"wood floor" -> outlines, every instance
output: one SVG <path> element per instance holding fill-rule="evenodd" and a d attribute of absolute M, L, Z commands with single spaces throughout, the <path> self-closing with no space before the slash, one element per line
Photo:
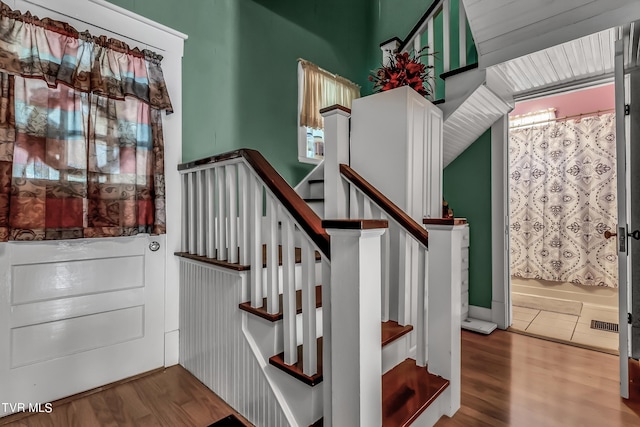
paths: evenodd
<path fill-rule="evenodd" d="M 435 426 L 440 427 L 500 426 L 535 427 L 573 426 L 592 427 L 640 426 L 640 402 L 629 402 L 619 397 L 619 359 L 615 356 L 504 331 L 496 331 L 488 336 L 462 331 L 462 385 L 461 408 L 452 419 L 443 418 Z"/>
<path fill-rule="evenodd" d="M 89 427 L 98 426 L 169 426 L 173 427 L 184 426 L 205 427 L 235 412 L 231 407 L 207 388 L 181 366 L 174 366 L 164 370 L 78 398 L 65 399 L 58 403 L 53 401 L 53 411 L 49 414 L 43 413 L 26 416 L 19 414 L 0 419 L 0 425 L 32 427 L 31 426 Z M 246 426 L 252 426 L 247 421 Z"/>
<path fill-rule="evenodd" d="M 489 336 L 462 331 L 462 407 L 452 419 L 444 418 L 438 422 L 437 427 L 511 426 L 524 427 L 551 427 L 555 426 L 608 427 L 640 425 L 640 404 L 626 401 L 618 397 L 618 360 L 615 356 L 503 331 L 496 331 Z M 96 393 L 54 406 L 52 414 L 37 414 L 16 420 L 15 416 L 0 420 L 0 426 L 11 420 L 10 426 L 117 426 L 134 425 L 195 426 L 204 427 L 232 413 L 232 409 L 180 366 L 176 366 Z"/>

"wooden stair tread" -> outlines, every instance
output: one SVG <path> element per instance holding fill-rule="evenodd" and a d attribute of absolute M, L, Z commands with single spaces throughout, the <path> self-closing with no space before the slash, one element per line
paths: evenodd
<path fill-rule="evenodd" d="M 269 363 L 288 373 L 307 384 L 313 386 L 322 381 L 322 336 L 318 340 L 318 373 L 311 377 L 304 374 L 302 368 L 302 345 L 297 346 L 298 358 L 298 362 L 293 365 L 288 365 L 284 363 L 284 352 L 278 354 L 269 358 Z M 382 337 L 380 345 L 384 346 L 390 343 L 411 331 L 413 328 L 411 325 L 401 326 L 395 321 L 381 322 Z M 240 307 L 244 310 L 246 308 Z"/>
<path fill-rule="evenodd" d="M 308 182 L 309 184 L 322 183 L 326 180 L 323 179 L 312 179 L 308 180 Z"/>
<path fill-rule="evenodd" d="M 403 336 L 413 330 L 413 326 L 409 325 L 401 326 L 395 321 L 390 320 L 386 322 L 382 322 L 381 328 L 381 343 L 383 347 L 389 344 Z"/>
<path fill-rule="evenodd" d="M 304 201 L 308 203 L 319 202 L 324 202 L 324 198 L 305 198 Z"/>
<path fill-rule="evenodd" d="M 414 359 L 407 359 L 382 376 L 382 409 L 383 427 L 403 427 L 408 426 L 416 420 L 426 409 L 449 385 L 449 381 L 441 377 L 429 373 L 426 367 L 418 367 Z"/>
<path fill-rule="evenodd" d="M 273 322 L 283 319 L 283 295 L 279 294 L 279 312 L 271 314 L 267 312 L 267 297 L 263 298 L 263 302 L 262 307 L 255 308 L 251 306 L 251 302 L 246 302 L 238 304 L 240 309 L 258 316 L 272 322 Z M 322 286 L 318 284 L 315 288 L 316 309 L 317 308 L 322 306 Z M 296 313 L 298 314 L 302 312 L 302 290 L 296 290 Z"/>
<path fill-rule="evenodd" d="M 323 342 L 322 337 L 317 339 L 317 349 L 318 371 L 315 375 L 311 376 L 305 375 L 303 372 L 303 364 L 302 345 L 297 346 L 297 363 L 290 365 L 285 364 L 284 359 L 284 352 L 269 358 L 269 363 L 305 383 L 313 387 L 323 381 L 322 372 L 322 362 Z"/>
<path fill-rule="evenodd" d="M 174 255 L 221 267 L 237 271 L 248 271 L 252 267 L 249 265 L 244 265 L 237 263 L 231 263 L 226 260 L 219 260 L 216 258 L 210 258 L 186 252 L 175 252 Z M 262 258 L 263 268 L 267 268 L 267 252 L 266 245 L 263 245 Z M 295 248 L 295 264 L 301 264 L 301 248 Z M 282 266 L 282 246 L 278 244 L 278 265 Z M 321 254 L 317 251 L 315 251 L 315 260 L 318 261 L 322 260 Z"/>
<path fill-rule="evenodd" d="M 310 426 L 308 427 L 323 427 L 323 418 L 321 418 L 318 420 Z"/>

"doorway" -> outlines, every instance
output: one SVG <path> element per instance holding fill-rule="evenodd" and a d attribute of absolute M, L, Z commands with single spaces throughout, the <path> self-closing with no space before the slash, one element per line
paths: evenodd
<path fill-rule="evenodd" d="M 517 102 L 509 117 L 508 170 L 511 298 L 513 318 L 511 328 L 517 332 L 618 355 L 618 312 L 617 253 L 614 235 L 617 222 L 616 185 L 615 94 L 613 81 Z"/>

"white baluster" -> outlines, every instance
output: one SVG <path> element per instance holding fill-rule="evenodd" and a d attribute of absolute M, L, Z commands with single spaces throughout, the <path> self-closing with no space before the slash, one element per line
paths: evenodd
<path fill-rule="evenodd" d="M 400 229 L 399 248 L 398 246 L 399 255 L 398 312 L 398 323 L 402 326 L 410 324 L 411 306 L 411 297 L 410 293 L 411 287 L 411 244 L 410 239 L 405 230 Z"/>
<path fill-rule="evenodd" d="M 238 182 L 240 202 L 239 231 L 239 264 L 244 265 L 249 265 L 249 228 L 250 206 L 250 186 L 247 166 L 243 163 L 238 165 Z"/>
<path fill-rule="evenodd" d="M 331 265 L 328 259 L 323 256 L 322 263 L 322 292 L 323 346 L 322 360 L 323 370 L 323 409 L 324 425 L 329 426 L 333 426 L 332 417 L 332 370 L 332 345 L 333 341 L 332 322 L 331 299 Z"/>
<path fill-rule="evenodd" d="M 263 251 L 261 235 L 262 223 L 262 213 L 263 209 L 262 198 L 263 187 L 258 178 L 251 176 L 250 214 L 250 233 L 251 269 L 251 307 L 263 307 L 262 271 L 263 269 Z"/>
<path fill-rule="evenodd" d="M 207 216 L 206 229 L 202 231 L 205 232 L 207 236 L 207 258 L 217 258 L 216 249 L 215 202 L 217 196 L 215 185 L 215 175 L 214 168 L 210 168 L 206 170 L 207 194 Z"/>
<path fill-rule="evenodd" d="M 436 87 L 435 68 L 433 68 L 435 65 L 435 59 L 434 57 L 435 49 L 434 20 L 433 15 L 427 19 L 427 27 L 426 31 L 428 40 L 428 48 L 427 50 L 428 54 L 427 58 L 428 62 L 427 64 L 432 71 L 434 78 L 432 82 L 433 87 L 432 88 L 433 92 L 431 96 L 432 101 L 436 99 L 436 92 L 435 94 Z"/>
<path fill-rule="evenodd" d="M 303 374 L 311 376 L 317 373 L 317 352 L 316 329 L 315 266 L 315 252 L 307 237 L 302 237 L 302 291 L 303 345 Z"/>
<path fill-rule="evenodd" d="M 350 183 L 349 190 L 349 218 L 359 218 L 358 207 L 358 192 L 356 186 Z"/>
<path fill-rule="evenodd" d="M 198 184 L 197 195 L 198 200 L 197 203 L 198 207 L 197 212 L 197 254 L 200 256 L 206 256 L 206 209 L 207 197 L 211 197 L 207 194 L 206 189 L 207 189 L 204 170 L 196 171 Z"/>
<path fill-rule="evenodd" d="M 225 166 L 226 180 L 226 191 L 228 199 L 227 208 L 228 228 L 227 232 L 228 248 L 228 259 L 230 263 L 238 263 L 238 232 L 237 201 L 238 189 L 237 185 L 236 164 Z"/>
<path fill-rule="evenodd" d="M 363 196 L 363 214 L 362 218 L 365 219 L 371 219 L 373 218 L 372 209 L 372 205 L 368 197 Z"/>
<path fill-rule="evenodd" d="M 184 252 L 189 252 L 189 209 L 188 209 L 190 201 L 189 200 L 189 174 L 182 174 L 181 177 L 182 202 L 181 207 L 181 250 Z"/>
<path fill-rule="evenodd" d="M 459 3 L 459 62 L 460 62 L 459 66 L 463 67 L 467 65 L 466 61 L 467 59 L 467 45 L 466 18 L 466 13 L 463 2 L 460 0 Z"/>
<path fill-rule="evenodd" d="M 197 254 L 197 186 L 196 173 L 192 171 L 189 175 L 189 191 L 188 195 L 189 207 L 189 254 Z"/>
<path fill-rule="evenodd" d="M 217 199 L 217 246 L 218 254 L 217 258 L 220 260 L 227 260 L 226 231 L 226 206 L 225 187 L 226 189 L 225 180 L 225 166 L 216 168 Z"/>
<path fill-rule="evenodd" d="M 267 312 L 271 314 L 278 313 L 280 309 L 279 304 L 278 260 L 278 229 L 277 206 L 277 202 L 271 195 L 267 194 L 267 204 L 266 208 L 267 218 L 267 245 L 266 249 L 267 259 Z"/>
<path fill-rule="evenodd" d="M 418 51 L 419 52 L 421 48 L 421 34 L 417 34 L 414 39 L 413 42 L 413 46 L 414 52 L 416 55 Z"/>
<path fill-rule="evenodd" d="M 295 244 L 294 225 L 290 218 L 283 211 L 282 207 L 279 207 L 280 213 L 279 217 L 282 225 L 282 263 L 283 285 L 283 327 L 284 349 L 284 359 L 285 363 L 290 365 L 297 362 L 296 303 L 295 268 Z"/>
<path fill-rule="evenodd" d="M 444 0 L 442 8 L 443 18 L 443 51 L 442 55 L 443 59 L 443 72 L 447 73 L 450 69 L 450 0 Z"/>
<path fill-rule="evenodd" d="M 418 268 L 417 316 L 416 335 L 417 333 L 416 358 L 416 362 L 418 366 L 426 366 L 428 361 L 428 285 L 427 281 L 428 275 L 428 252 L 424 246 L 419 245 Z"/>
<path fill-rule="evenodd" d="M 381 284 L 382 292 L 382 309 L 381 314 L 383 323 L 389 320 L 390 304 L 390 234 L 397 231 L 397 227 L 389 221 L 389 230 L 381 236 L 381 268 L 382 280 Z M 388 220 L 388 217 L 383 213 L 380 214 L 380 219 Z"/>

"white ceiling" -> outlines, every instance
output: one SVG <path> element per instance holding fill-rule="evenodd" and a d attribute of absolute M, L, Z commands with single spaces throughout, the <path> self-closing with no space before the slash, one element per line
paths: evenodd
<path fill-rule="evenodd" d="M 640 19 L 640 0 L 462 0 L 480 57 L 480 67 L 485 68 L 521 56 L 535 52 L 594 33 L 625 24 Z"/>
<path fill-rule="evenodd" d="M 614 68 L 616 29 L 610 29 L 536 52 L 490 67 L 488 71 L 498 78 L 504 86 L 501 90 L 516 96 L 531 92 L 539 91 L 552 87 L 565 86 L 584 81 L 601 79 L 612 75 Z"/>

